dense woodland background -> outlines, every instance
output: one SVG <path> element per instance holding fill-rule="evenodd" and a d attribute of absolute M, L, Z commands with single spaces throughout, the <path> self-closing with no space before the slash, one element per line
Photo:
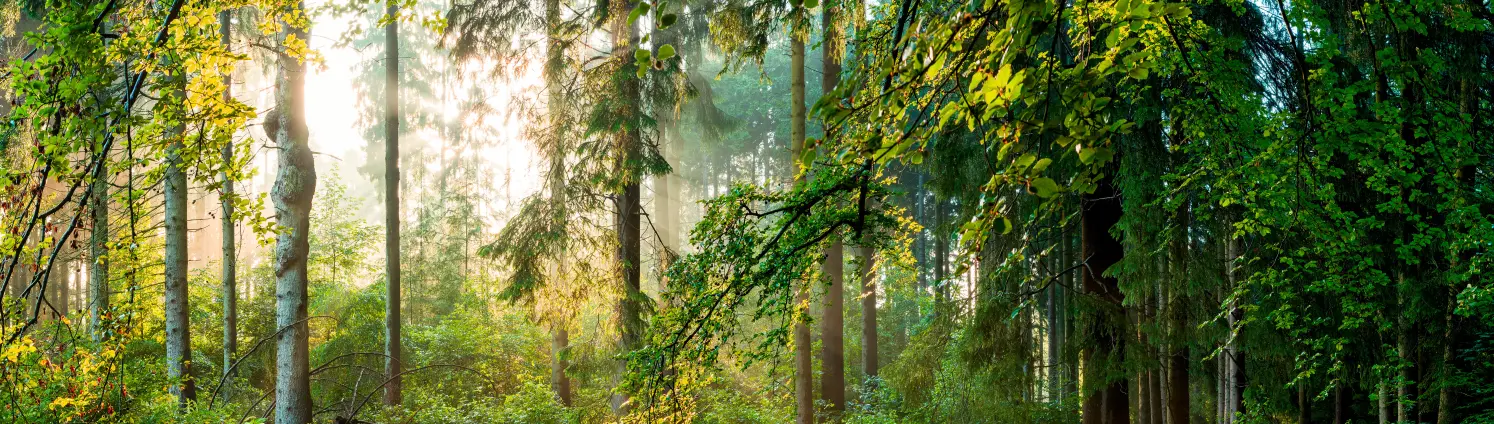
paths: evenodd
<path fill-rule="evenodd" d="M 5 65 L 0 148 L 0 413 L 6 422 L 547 423 L 573 422 L 876 423 L 1494 423 L 1494 13 L 1484 0 L 1198 0 L 895 0 L 390 0 L 12 0 L 0 6 Z M 356 109 L 356 127 L 344 137 L 307 98 L 336 93 L 307 79 L 330 68 L 352 75 L 335 109 Z M 352 142 L 357 153 L 337 158 L 314 147 Z"/>

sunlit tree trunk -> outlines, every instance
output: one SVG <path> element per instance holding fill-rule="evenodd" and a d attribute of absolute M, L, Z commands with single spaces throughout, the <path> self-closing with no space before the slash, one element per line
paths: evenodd
<path fill-rule="evenodd" d="M 798 176 L 800 166 L 809 166 L 800 162 L 805 145 L 806 126 L 805 89 L 805 53 L 804 34 L 790 34 L 791 66 L 791 138 L 793 145 L 792 162 L 800 165 L 792 167 L 792 175 Z M 796 416 L 798 424 L 809 424 L 814 422 L 812 344 L 810 330 L 802 319 L 797 321 L 794 328 Z M 796 296 L 796 303 L 807 312 L 811 283 L 805 282 Z"/>
<path fill-rule="evenodd" d="M 1125 339 L 1123 331 L 1112 331 L 1117 327 L 1124 327 L 1123 297 L 1116 278 L 1103 274 L 1113 265 L 1119 262 L 1123 256 L 1123 245 L 1110 233 L 1123 214 L 1118 192 L 1108 178 L 1099 182 L 1093 193 L 1085 194 L 1082 199 L 1081 232 L 1081 257 L 1087 261 L 1082 278 L 1085 292 L 1103 302 L 1102 310 L 1093 312 L 1089 345 L 1081 353 L 1085 367 L 1084 377 L 1086 398 L 1082 410 L 1084 424 L 1114 424 L 1130 422 L 1129 404 L 1126 392 L 1127 383 L 1123 380 L 1106 382 L 1104 366 L 1096 361 L 1118 366 L 1124 347 Z"/>
<path fill-rule="evenodd" d="M 832 419 L 836 419 L 845 406 L 844 323 L 844 248 L 840 238 L 832 235 L 832 241 L 826 252 L 822 268 L 830 282 L 825 298 L 821 327 L 822 337 L 822 366 L 821 395 L 827 405 Z M 832 93 L 839 81 L 842 67 L 841 63 L 845 46 L 844 30 L 838 0 L 825 1 L 822 15 L 823 37 L 821 48 L 822 56 L 822 93 Z M 833 136 L 832 128 L 824 128 L 827 140 Z M 803 108 L 803 93 L 794 106 Z M 803 72 L 802 66 L 796 66 L 797 72 Z M 800 119 L 806 119 L 805 114 L 801 111 Z"/>
<path fill-rule="evenodd" d="M 548 98 L 548 116 L 550 120 L 552 135 L 549 167 L 552 202 L 559 210 L 555 219 L 560 220 L 566 218 L 564 210 L 566 206 L 565 189 L 565 151 L 563 130 L 568 123 L 565 118 L 566 108 L 561 75 L 564 65 L 564 46 L 560 39 L 561 10 L 559 0 L 546 0 L 547 60 L 544 71 L 544 75 Z M 551 326 L 551 385 L 562 405 L 572 406 L 571 384 L 566 374 L 568 363 L 566 356 L 569 346 L 569 338 L 566 321 L 559 317 L 554 317 Z M 563 268 L 566 257 L 562 251 L 559 259 Z"/>
<path fill-rule="evenodd" d="M 283 229 L 278 235 L 275 250 L 277 351 L 275 364 L 276 370 L 275 423 L 280 424 L 302 424 L 311 422 L 313 413 L 310 390 L 307 310 L 308 296 L 307 257 L 309 250 L 310 212 L 317 179 L 312 153 L 309 147 L 305 102 L 306 67 L 302 59 L 281 53 L 276 90 L 279 128 L 275 137 L 279 148 L 278 171 L 272 194 L 277 222 Z M 292 36 L 301 40 L 308 39 L 308 30 L 286 25 L 282 36 Z M 304 6 L 299 3 L 293 8 L 300 9 Z"/>
<path fill-rule="evenodd" d="M 238 293 L 236 279 L 236 265 L 235 220 L 233 203 L 234 187 L 229 175 L 226 171 L 222 177 L 222 184 L 220 198 L 223 214 L 221 222 L 222 244 L 222 263 L 221 290 L 223 314 L 223 371 L 225 381 L 232 377 L 234 371 L 230 369 L 237 351 L 237 309 Z M 231 39 L 232 11 L 224 11 L 219 13 L 220 35 L 224 48 L 231 48 Z M 222 147 L 221 156 L 226 168 L 233 162 L 233 146 L 231 140 Z M 232 101 L 232 72 L 224 76 L 224 91 L 222 95 L 225 103 Z"/>
<path fill-rule="evenodd" d="M 385 29 L 385 108 L 384 125 L 386 133 L 385 148 L 385 213 L 386 235 L 385 245 L 386 261 L 386 308 L 385 371 L 388 381 L 385 387 L 383 400 L 386 405 L 399 405 L 402 401 L 402 355 L 400 219 L 399 187 L 400 183 L 399 154 L 400 115 L 398 21 L 398 8 L 392 0 L 387 5 L 386 16 L 389 21 Z"/>
<path fill-rule="evenodd" d="M 93 181 L 90 188 L 92 211 L 92 228 L 90 238 L 90 263 L 88 296 L 89 322 L 90 330 L 94 340 L 101 340 L 103 333 L 101 326 L 102 320 L 109 308 L 109 289 L 108 284 L 109 268 L 107 243 L 109 238 L 109 206 L 108 189 L 109 181 L 105 178 L 100 178 Z M 100 153 L 107 156 L 107 152 Z"/>
<path fill-rule="evenodd" d="M 191 378 L 190 365 L 191 358 L 188 283 L 187 208 L 187 179 L 181 152 L 183 148 L 183 127 L 177 127 L 172 131 L 166 157 L 164 184 L 164 226 L 165 230 L 164 275 L 164 302 L 167 375 L 171 385 L 170 391 L 177 399 L 180 406 L 185 408 L 188 403 L 195 399 L 195 385 Z"/>
<path fill-rule="evenodd" d="M 615 79 L 620 86 L 617 91 L 624 109 L 616 111 L 627 123 L 615 137 L 616 149 L 616 171 L 623 179 L 616 201 L 615 227 L 618 239 L 617 257 L 623 296 L 619 301 L 620 353 L 630 352 L 638 346 L 642 333 L 641 307 L 642 298 L 640 266 L 641 258 L 641 220 L 639 170 L 631 169 L 642 148 L 639 125 L 641 119 L 639 78 L 625 77 Z M 636 30 L 627 18 L 633 6 L 631 1 L 613 1 L 611 30 L 614 61 L 626 72 L 633 63 L 633 46 Z M 626 415 L 629 409 L 629 398 L 619 390 L 614 393 L 612 401 L 613 412 L 619 416 Z M 618 360 L 615 377 L 619 382 L 627 370 L 627 360 Z"/>

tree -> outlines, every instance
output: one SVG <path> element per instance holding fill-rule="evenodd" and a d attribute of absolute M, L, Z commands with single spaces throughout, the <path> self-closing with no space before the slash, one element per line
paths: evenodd
<path fill-rule="evenodd" d="M 195 383 L 191 375 L 190 305 L 188 296 L 187 217 L 187 176 L 183 156 L 185 130 L 182 124 L 168 134 L 164 182 L 165 270 L 165 291 L 164 308 L 165 318 L 167 375 L 172 381 L 172 394 L 176 396 L 180 407 L 185 409 L 190 401 L 195 400 Z M 185 103 L 185 91 L 178 91 L 176 101 Z M 184 78 L 178 75 L 175 79 Z"/>
<path fill-rule="evenodd" d="M 795 321 L 794 334 L 796 419 L 799 424 L 810 424 L 814 422 L 812 340 L 810 330 L 806 323 L 812 286 L 807 280 L 799 290 L 795 302 L 800 315 Z M 801 183 L 806 171 L 812 164 L 802 159 L 810 147 L 806 145 L 805 42 L 806 34 L 801 30 L 791 29 L 789 33 L 791 61 L 791 88 L 792 92 L 790 110 L 792 151 L 796 183 Z M 791 16 L 791 23 L 805 20 L 808 13 L 800 3 Z M 839 261 L 838 257 L 832 259 L 828 250 L 822 264 L 827 275 L 833 275 L 830 268 L 832 261 Z M 838 275 L 839 264 L 834 264 L 834 269 Z"/>
<path fill-rule="evenodd" d="M 821 334 L 822 338 L 822 366 L 821 395 L 829 407 L 831 416 L 837 419 L 840 412 L 845 410 L 844 318 L 844 247 L 838 235 L 826 250 L 822 269 L 829 279 L 829 285 L 825 295 Z M 842 61 L 845 49 L 845 30 L 841 16 L 839 0 L 826 1 L 822 15 L 823 37 L 821 49 L 823 57 L 822 64 L 822 93 L 832 93 L 839 82 Z M 794 107 L 799 108 L 798 120 L 805 118 L 802 92 Z M 824 135 L 828 138 L 835 136 L 833 128 L 825 128 Z M 802 141 L 803 133 L 802 127 L 799 133 Z M 870 268 L 863 268 L 864 274 Z M 798 71 L 800 79 L 803 71 Z"/>
<path fill-rule="evenodd" d="M 281 18 L 282 31 L 276 83 L 277 117 L 280 123 L 275 138 L 280 149 L 276 179 L 273 191 L 277 223 L 284 229 L 278 235 L 275 249 L 276 305 L 276 352 L 275 421 L 280 424 L 301 424 L 311 422 L 313 414 L 310 387 L 307 258 L 309 248 L 310 214 L 317 176 L 313 157 L 308 142 L 305 102 L 306 64 L 296 51 L 303 49 L 309 32 L 297 19 L 304 9 L 299 3 L 287 9 Z"/>
<path fill-rule="evenodd" d="M 220 201 L 223 215 L 221 219 L 222 233 L 222 285 L 221 290 L 223 314 L 223 371 L 225 379 L 232 379 L 234 370 L 229 366 L 234 362 L 237 352 L 238 330 L 238 297 L 237 274 L 236 220 L 233 203 L 235 199 L 233 182 L 229 172 L 225 171 L 221 178 Z M 221 41 L 225 50 L 231 49 L 232 42 L 233 10 L 225 10 L 219 13 L 219 22 Z M 224 103 L 233 102 L 232 77 L 231 71 L 224 78 L 222 95 Z M 233 162 L 234 156 L 234 147 L 232 143 L 225 143 L 221 151 L 221 158 L 227 170 Z"/>
<path fill-rule="evenodd" d="M 613 63 L 616 68 L 612 77 L 617 98 L 610 106 L 618 121 L 612 134 L 616 176 L 614 197 L 618 276 L 622 287 L 622 296 L 618 303 L 619 352 L 629 352 L 639 346 L 643 330 L 642 308 L 646 299 L 641 290 L 641 189 L 640 182 L 643 177 L 639 163 L 644 159 L 641 135 L 643 119 L 639 104 L 641 100 L 638 79 L 632 77 L 629 66 L 633 61 L 636 28 L 630 14 L 634 7 L 631 1 L 611 2 L 610 19 Z M 618 415 L 626 415 L 630 407 L 628 397 L 620 391 L 614 394 L 612 401 L 613 412 Z M 627 372 L 627 359 L 619 360 L 616 380 L 620 383 Z"/>
<path fill-rule="evenodd" d="M 401 386 L 402 356 L 400 255 L 399 148 L 400 119 L 399 110 L 399 46 L 398 33 L 399 9 L 394 1 L 390 0 L 387 6 L 385 36 L 385 124 L 385 232 L 386 309 L 385 318 L 385 372 L 387 379 L 383 400 L 386 405 L 399 405 L 402 400 Z"/>

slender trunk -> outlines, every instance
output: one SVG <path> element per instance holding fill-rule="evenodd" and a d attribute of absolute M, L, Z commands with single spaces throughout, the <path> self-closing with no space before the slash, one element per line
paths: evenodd
<path fill-rule="evenodd" d="M 645 298 L 641 291 L 640 266 L 641 258 L 640 227 L 641 223 L 640 208 L 641 189 L 637 172 L 627 169 L 641 154 L 642 145 L 637 125 L 627 125 L 615 138 L 618 155 L 616 159 L 617 172 L 625 178 L 617 198 L 616 227 L 618 242 L 618 258 L 624 297 L 619 301 L 620 353 L 627 353 L 637 347 L 641 338 L 642 326 L 640 302 Z M 635 29 L 626 16 L 633 7 L 631 1 L 613 1 L 612 20 L 613 53 L 620 66 L 631 66 Z M 639 80 L 635 78 L 620 78 L 618 88 L 625 109 L 618 111 L 627 121 L 640 122 L 642 112 L 639 108 Z M 613 398 L 613 411 L 618 415 L 627 415 L 629 397 L 617 391 Z M 619 382 L 626 372 L 627 360 L 619 360 L 616 377 Z"/>
<path fill-rule="evenodd" d="M 551 355 L 551 381 L 552 387 L 562 405 L 568 407 L 572 406 L 572 398 L 569 379 L 565 371 L 568 366 L 566 355 L 568 349 L 569 337 L 568 332 L 563 324 L 556 323 L 552 330 Z"/>
<path fill-rule="evenodd" d="M 1231 331 L 1224 355 L 1226 378 L 1223 417 L 1226 424 L 1235 423 L 1239 415 L 1245 413 L 1243 398 L 1245 386 L 1245 354 L 1240 348 L 1239 339 L 1242 331 L 1240 327 L 1243 317 L 1243 309 L 1238 306 L 1239 299 L 1232 299 L 1228 307 L 1227 323 Z M 1226 278 L 1230 289 L 1238 294 L 1239 240 L 1231 236 L 1225 243 L 1226 265 Z"/>
<path fill-rule="evenodd" d="M 1299 410 L 1298 423 L 1301 424 L 1308 424 L 1310 420 L 1310 398 L 1308 394 L 1307 385 L 1303 383 L 1298 385 L 1297 390 L 1297 401 Z"/>
<path fill-rule="evenodd" d="M 187 279 L 188 263 L 187 228 L 187 179 L 181 154 L 183 131 L 179 126 L 173 132 L 167 154 L 164 187 L 164 223 L 165 231 L 164 274 L 165 278 L 164 301 L 167 376 L 171 384 L 170 392 L 176 397 L 180 407 L 185 408 L 191 400 L 195 400 L 195 385 L 191 377 L 190 364 L 191 358 L 188 283 Z"/>
<path fill-rule="evenodd" d="M 233 373 L 230 367 L 237 352 L 237 305 L 236 262 L 235 221 L 233 201 L 234 197 L 234 186 L 227 171 L 222 176 L 220 199 L 223 214 L 221 223 L 222 243 L 222 286 L 221 290 L 223 313 L 223 369 L 225 380 L 231 378 Z M 224 11 L 219 14 L 220 35 L 222 44 L 228 49 L 231 45 L 231 19 L 232 11 Z M 233 146 L 230 140 L 222 147 L 221 155 L 226 170 L 233 161 Z M 224 87 L 223 99 L 225 103 L 232 101 L 232 72 L 224 76 Z"/>
<path fill-rule="evenodd" d="M 876 271 L 876 262 L 875 249 L 863 243 L 861 250 L 862 261 L 861 278 L 862 338 L 863 372 L 867 378 L 878 376 L 879 368 L 879 350 Z"/>
<path fill-rule="evenodd" d="M 62 316 L 68 315 L 70 309 L 71 289 L 70 289 L 72 269 L 72 262 L 61 258 L 73 256 L 70 250 L 64 250 L 58 259 L 63 261 L 52 274 L 54 275 L 56 291 L 56 302 L 54 306 L 58 309 L 58 313 Z M 65 240 L 59 243 L 66 243 Z"/>
<path fill-rule="evenodd" d="M 844 279 L 843 270 L 844 248 L 839 237 L 835 237 L 827 249 L 822 268 L 830 281 L 823 312 L 822 327 L 822 358 L 823 378 L 821 382 L 821 395 L 827 404 L 832 419 L 839 420 L 839 415 L 845 408 L 844 321 Z M 825 2 L 822 15 L 823 37 L 821 45 L 822 61 L 822 71 L 821 86 L 823 95 L 831 95 L 840 79 L 845 42 L 838 2 L 833 0 Z M 827 140 L 834 135 L 834 129 L 827 126 L 824 131 Z M 803 96 L 801 92 L 795 107 L 803 108 Z M 803 120 L 806 116 L 801 112 L 799 120 Z M 801 64 L 797 72 L 803 73 Z"/>
<path fill-rule="evenodd" d="M 302 424 L 311 422 L 313 412 L 310 390 L 307 310 L 308 296 L 307 256 L 309 251 L 310 212 L 317 179 L 312 153 L 309 147 L 305 105 L 306 68 L 302 59 L 281 54 L 277 92 L 279 128 L 275 137 L 280 151 L 276 181 L 272 192 L 277 222 L 284 229 L 278 234 L 275 250 L 277 350 L 276 355 L 275 423 L 280 424 Z M 284 35 L 303 40 L 309 37 L 308 30 L 286 25 Z M 294 8 L 298 11 L 304 7 L 299 3 Z"/>
<path fill-rule="evenodd" d="M 389 382 L 384 386 L 383 402 L 387 405 L 400 405 L 402 401 L 402 353 L 400 219 L 400 200 L 399 196 L 400 180 L 399 157 L 400 115 L 398 19 L 399 10 L 395 2 L 391 1 L 387 4 L 386 16 L 389 21 L 385 29 L 385 110 L 384 123 L 386 140 L 385 147 L 385 214 L 386 236 L 385 244 L 386 264 L 386 308 L 385 373 Z"/>
<path fill-rule="evenodd" d="M 548 116 L 551 121 L 552 136 L 549 154 L 550 158 L 549 173 L 552 202 L 558 209 L 555 217 L 557 221 L 565 219 L 565 150 L 563 129 L 568 124 L 561 75 L 564 65 L 564 53 L 559 31 L 561 21 L 560 0 L 545 0 L 546 22 L 548 40 L 545 82 L 548 94 Z M 569 346 L 569 337 L 565 319 L 555 318 L 552 324 L 551 363 L 551 380 L 552 388 L 563 405 L 572 406 L 571 384 L 566 374 L 568 363 L 566 357 Z M 567 259 L 563 251 L 559 259 L 561 268 Z M 557 272 L 563 279 L 564 272 Z"/>
<path fill-rule="evenodd" d="M 90 196 L 93 196 L 93 232 L 88 240 L 88 257 L 91 261 L 91 268 L 88 272 L 88 325 L 95 340 L 103 340 L 102 320 L 109 311 L 109 178 L 96 178 L 90 188 Z M 101 152 L 107 158 L 109 152 Z"/>
<path fill-rule="evenodd" d="M 791 61 L 791 138 L 793 147 L 791 163 L 795 164 L 792 175 L 800 175 L 800 168 L 811 164 L 799 162 L 805 145 L 806 124 L 805 89 L 805 45 L 801 35 L 790 35 Z M 812 343 L 809 327 L 801 319 L 794 327 L 795 373 L 796 416 L 798 424 L 809 424 L 814 422 Z M 807 280 L 799 290 L 795 300 L 807 311 L 811 285 Z"/>
<path fill-rule="evenodd" d="M 1389 392 L 1387 388 L 1388 384 L 1382 381 L 1377 384 L 1377 390 L 1376 395 L 1378 403 L 1378 420 L 1379 424 L 1387 424 L 1390 422 L 1391 410 L 1388 400 L 1389 396 Z"/>
<path fill-rule="evenodd" d="M 1399 379 L 1395 387 L 1396 393 L 1394 401 L 1395 414 L 1397 423 L 1411 423 L 1409 404 L 1411 391 L 1410 382 L 1413 378 L 1412 371 L 1413 364 L 1410 357 L 1410 343 L 1409 334 L 1412 329 L 1409 321 L 1404 310 L 1397 319 L 1396 332 L 1396 357 Z M 1404 272 L 1397 271 L 1401 295 L 1410 290 Z M 1403 298 L 1400 302 L 1404 308 L 1406 303 Z"/>
<path fill-rule="evenodd" d="M 1188 294 L 1188 251 L 1189 245 L 1188 234 L 1191 221 L 1186 204 L 1181 206 L 1178 215 L 1177 233 L 1171 243 L 1169 268 L 1174 287 L 1169 292 L 1170 305 L 1166 307 L 1166 315 L 1170 321 L 1171 340 L 1180 341 L 1170 346 L 1167 371 L 1168 376 L 1166 397 L 1168 424 L 1188 424 L 1191 395 L 1189 384 L 1190 349 L 1185 341 L 1189 339 L 1188 330 L 1190 326 L 1188 308 L 1190 300 Z"/>
<path fill-rule="evenodd" d="M 1093 342 L 1081 353 L 1085 367 L 1086 398 L 1083 407 L 1083 423 L 1088 424 L 1116 424 L 1130 421 L 1130 414 L 1125 380 L 1106 381 L 1105 372 L 1107 365 L 1119 365 L 1126 337 L 1115 337 L 1126 333 L 1113 327 L 1123 327 L 1125 323 L 1123 304 L 1124 298 L 1116 278 L 1104 273 L 1123 258 L 1123 245 L 1109 232 L 1120 220 L 1122 211 L 1119 195 L 1108 178 L 1099 182 L 1093 193 L 1084 195 L 1081 203 L 1083 210 L 1081 217 L 1082 256 L 1088 263 L 1082 279 L 1085 291 L 1105 303 L 1100 310 L 1091 312 L 1092 331 L 1088 336 Z"/>
<path fill-rule="evenodd" d="M 834 419 L 845 406 L 844 363 L 844 311 L 843 250 L 841 244 L 837 241 L 827 248 L 821 271 L 831 280 L 824 298 L 821 325 L 822 348 L 821 354 L 822 377 L 820 387 L 821 395 L 829 410 L 830 418 Z"/>

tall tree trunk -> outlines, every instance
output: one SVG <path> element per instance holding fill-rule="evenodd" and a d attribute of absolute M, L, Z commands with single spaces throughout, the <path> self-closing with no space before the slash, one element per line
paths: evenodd
<path fill-rule="evenodd" d="M 1226 319 L 1230 332 L 1220 360 L 1222 364 L 1222 379 L 1220 396 L 1220 420 L 1225 424 L 1235 423 L 1239 414 L 1245 413 L 1243 404 L 1245 353 L 1239 348 L 1240 324 L 1243 320 L 1243 310 L 1238 305 L 1239 299 L 1230 299 Z M 1228 289 L 1224 296 L 1233 296 L 1237 291 L 1238 277 L 1239 241 L 1231 235 L 1226 235 L 1224 246 L 1225 277 Z M 1226 223 L 1224 230 L 1227 234 L 1233 231 Z"/>
<path fill-rule="evenodd" d="M 234 374 L 230 367 L 237 352 L 237 309 L 238 293 L 236 281 L 236 261 L 235 220 L 233 203 L 234 189 L 229 173 L 225 171 L 222 177 L 220 200 L 223 213 L 221 224 L 222 242 L 222 286 L 221 290 L 223 314 L 223 369 L 225 382 Z M 231 39 L 232 11 L 225 10 L 219 14 L 219 21 L 221 42 L 225 48 L 231 48 Z M 225 169 L 232 163 L 234 146 L 230 140 L 223 146 L 221 154 Z M 224 91 L 222 95 L 225 103 L 232 101 L 232 71 L 224 77 Z"/>
<path fill-rule="evenodd" d="M 62 251 L 58 258 L 61 263 L 56 266 L 57 270 L 52 273 L 55 279 L 56 295 L 56 299 L 55 306 L 58 310 L 60 317 L 68 315 L 70 310 L 71 291 L 72 261 L 64 258 L 73 256 L 72 250 L 68 249 Z M 58 242 L 66 244 L 66 240 Z"/>
<path fill-rule="evenodd" d="M 402 353 L 400 219 L 399 189 L 400 185 L 399 150 L 400 116 L 398 18 L 399 10 L 395 2 L 391 0 L 387 4 L 386 16 L 389 21 L 385 33 L 385 63 L 386 67 L 384 124 L 386 140 L 385 147 L 385 213 L 386 235 L 385 245 L 386 261 L 386 316 L 385 371 L 388 381 L 385 386 L 383 401 L 386 405 L 400 405 L 402 401 Z"/>
<path fill-rule="evenodd" d="M 831 282 L 826 294 L 822 322 L 822 368 L 821 395 L 827 404 L 832 419 L 838 419 L 845 406 L 844 323 L 844 248 L 840 238 L 834 236 L 826 252 L 822 269 Z M 844 30 L 838 0 L 831 0 L 824 3 L 822 16 L 823 36 L 821 47 L 822 57 L 822 72 L 821 85 L 823 96 L 832 93 L 839 82 L 845 46 Z M 823 128 L 827 139 L 834 135 L 833 128 Z M 804 108 L 801 100 L 794 107 Z M 801 112 L 800 120 L 806 116 Z"/>
<path fill-rule="evenodd" d="M 626 353 L 636 348 L 641 338 L 642 326 L 641 312 L 644 296 L 641 290 L 640 266 L 641 258 L 641 209 L 640 205 L 641 193 L 638 170 L 628 169 L 641 155 L 642 143 L 637 123 L 641 122 L 640 95 L 638 78 L 617 78 L 623 109 L 616 112 L 630 123 L 615 137 L 617 156 L 617 172 L 624 177 L 617 198 L 615 222 L 618 240 L 618 257 L 623 296 L 619 303 L 620 344 L 619 352 Z M 628 15 L 633 6 L 632 1 L 612 1 L 612 39 L 614 60 L 622 67 L 632 66 L 636 27 L 629 23 Z M 614 394 L 612 406 L 615 414 L 624 416 L 628 411 L 628 397 L 619 391 Z M 616 377 L 619 382 L 628 369 L 626 359 L 619 361 Z"/>
<path fill-rule="evenodd" d="M 801 167 L 807 167 L 811 164 L 799 162 L 805 147 L 806 126 L 805 85 L 805 47 L 803 35 L 793 34 L 790 37 L 791 61 L 791 137 L 793 149 L 790 163 L 798 164 L 792 167 L 792 175 L 799 176 Z M 794 328 L 796 417 L 799 424 L 809 424 L 814 422 L 812 344 L 809 327 L 800 318 Z M 807 311 L 812 284 L 806 280 L 796 296 L 796 302 Z"/>
<path fill-rule="evenodd" d="M 548 115 L 553 133 L 550 148 L 549 176 L 552 201 L 560 209 L 554 218 L 559 222 L 567 218 L 564 212 L 566 206 L 565 189 L 565 164 L 566 150 L 563 130 L 568 123 L 563 87 L 562 73 L 564 68 L 564 45 L 560 37 L 561 12 L 559 0 L 546 0 L 547 56 L 544 75 L 548 98 Z M 566 320 L 557 317 L 552 324 L 551 363 L 551 380 L 552 388 L 563 405 L 572 406 L 571 383 L 565 372 L 568 367 L 566 356 L 569 346 L 569 338 Z M 567 258 L 563 250 L 558 259 L 562 268 Z"/>
<path fill-rule="evenodd" d="M 876 270 L 876 259 L 875 249 L 864 240 L 861 249 L 862 262 L 861 277 L 862 338 L 863 372 L 867 378 L 879 376 L 879 351 Z"/>
<path fill-rule="evenodd" d="M 191 353 L 190 338 L 190 311 L 187 274 L 188 269 L 187 222 L 187 179 L 181 152 L 184 134 L 182 128 L 178 127 L 173 131 L 167 153 L 164 187 L 164 216 L 165 238 L 164 267 L 165 287 L 164 292 L 165 336 L 167 368 L 167 376 L 171 386 L 170 392 L 177 397 L 180 408 L 185 408 L 190 401 L 195 400 L 195 385 L 191 377 L 190 366 Z"/>
<path fill-rule="evenodd" d="M 309 146 L 305 102 L 306 67 L 301 59 L 281 53 L 277 89 L 277 106 L 280 124 L 276 136 L 279 149 L 278 171 L 272 194 L 278 223 L 283 229 L 278 235 L 275 250 L 277 348 L 276 369 L 275 423 L 280 424 L 303 424 L 311 422 L 313 415 L 309 376 L 307 261 L 309 250 L 310 213 L 317 180 L 313 156 Z M 291 36 L 303 40 L 308 39 L 308 30 L 286 24 L 282 37 Z M 299 12 L 304 6 L 299 3 L 294 8 Z"/>
<path fill-rule="evenodd" d="M 1123 258 L 1123 245 L 1109 232 L 1121 219 L 1122 209 L 1118 192 L 1108 178 L 1099 182 L 1093 193 L 1084 195 L 1081 203 L 1083 210 L 1081 217 L 1082 256 L 1088 263 L 1083 272 L 1083 285 L 1086 292 L 1106 304 L 1090 318 L 1092 343 L 1081 352 L 1085 366 L 1086 399 L 1083 406 L 1083 423 L 1088 424 L 1115 424 L 1129 422 L 1130 414 L 1125 380 L 1107 381 L 1105 365 L 1096 363 L 1102 361 L 1113 365 L 1118 364 L 1124 351 L 1125 337 L 1114 336 L 1125 333 L 1112 327 L 1125 327 L 1124 299 L 1116 277 L 1104 275 L 1105 271 Z"/>
<path fill-rule="evenodd" d="M 1178 341 L 1169 348 L 1167 374 L 1167 410 L 1168 424 L 1189 424 L 1191 393 L 1189 383 L 1190 349 L 1187 342 L 1190 326 L 1188 308 L 1190 304 L 1188 289 L 1189 274 L 1188 261 L 1190 213 L 1186 203 L 1179 208 L 1177 222 L 1177 233 L 1173 235 L 1170 248 L 1170 272 L 1174 287 L 1168 300 L 1171 304 L 1166 307 L 1167 317 L 1170 321 L 1171 340 Z"/>
<path fill-rule="evenodd" d="M 108 285 L 109 271 L 108 253 L 109 225 L 109 216 L 108 179 L 100 178 L 92 182 L 90 190 L 92 209 L 92 226 L 90 238 L 90 250 L 91 268 L 89 272 L 89 287 L 88 291 L 89 301 L 89 326 L 94 341 L 103 340 L 102 320 L 109 309 L 109 289 Z M 102 153 L 107 157 L 107 152 Z"/>
<path fill-rule="evenodd" d="M 1307 385 L 1303 383 L 1298 385 L 1297 390 L 1297 400 L 1299 411 L 1298 424 L 1308 424 L 1310 420 L 1310 398 L 1308 394 Z"/>

